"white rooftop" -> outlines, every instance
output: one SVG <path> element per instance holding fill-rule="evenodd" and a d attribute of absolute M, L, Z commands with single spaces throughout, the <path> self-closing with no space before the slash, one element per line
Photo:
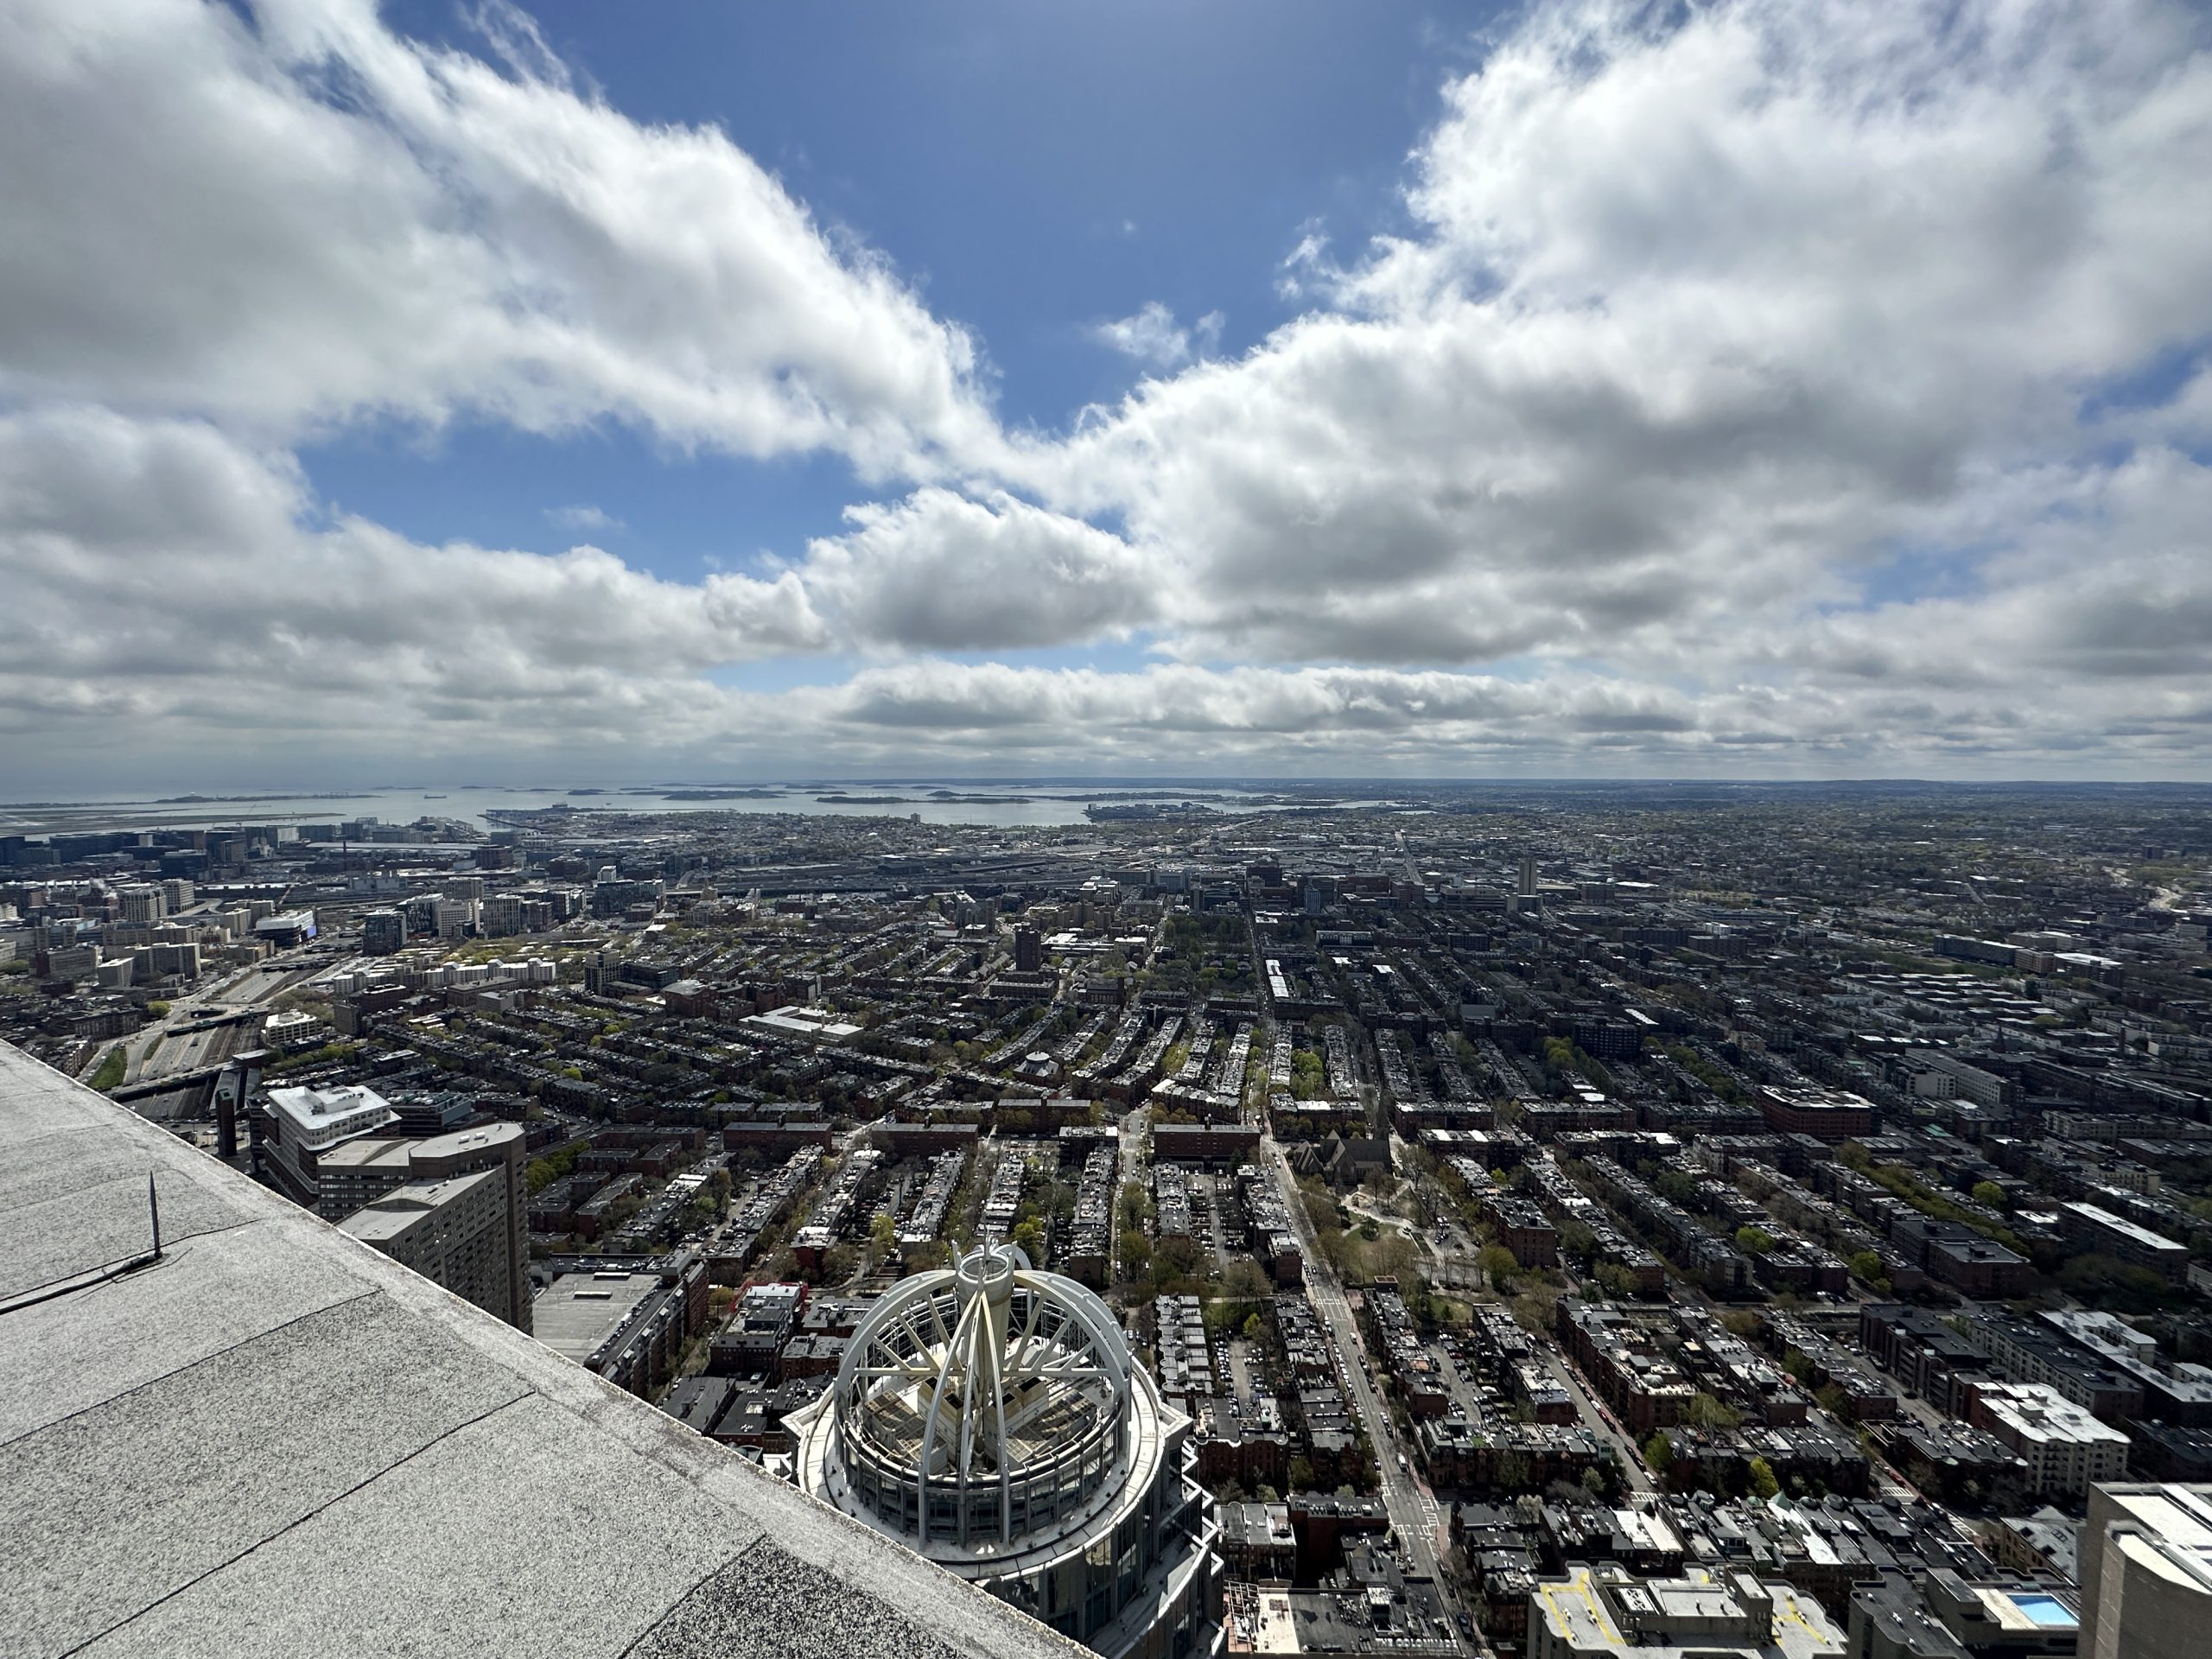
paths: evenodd
<path fill-rule="evenodd" d="M 289 1131 L 308 1147 L 318 1150 L 354 1135 L 367 1133 L 396 1120 L 397 1114 L 373 1090 L 358 1084 L 323 1090 L 304 1087 L 282 1087 L 267 1090 L 264 1098 L 282 1115 Z"/>

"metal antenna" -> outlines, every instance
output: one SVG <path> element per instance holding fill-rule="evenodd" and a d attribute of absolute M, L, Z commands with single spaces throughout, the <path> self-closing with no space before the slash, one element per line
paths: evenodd
<path fill-rule="evenodd" d="M 152 1260 L 157 1261 L 162 1258 L 162 1250 L 157 1194 L 154 1173 L 149 1171 L 149 1198 L 152 1235 Z"/>

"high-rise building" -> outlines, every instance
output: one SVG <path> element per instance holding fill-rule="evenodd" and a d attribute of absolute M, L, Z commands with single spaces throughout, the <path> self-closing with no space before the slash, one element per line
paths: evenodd
<path fill-rule="evenodd" d="M 1214 1502 L 1196 1483 L 1191 1419 L 1166 1404 L 1104 1302 L 1070 1278 L 1033 1269 L 1018 1247 L 971 1252 L 955 1268 L 908 1276 L 880 1298 L 852 1332 L 832 1389 L 787 1422 L 799 1438 L 799 1475 L 804 1489 L 1110 1659 L 1160 1659 L 1213 1649 L 1223 1597 Z"/>
<path fill-rule="evenodd" d="M 1524 851 L 1520 856 L 1516 896 L 1524 899 L 1535 899 L 1538 894 L 1537 864 L 1534 852 Z"/>
<path fill-rule="evenodd" d="M 518 1313 L 510 1266 L 513 1254 L 503 1173 L 488 1168 L 467 1173 L 406 1182 L 340 1222 L 340 1228 L 494 1315 L 527 1329 L 529 1308 L 525 1300 Z"/>
<path fill-rule="evenodd" d="M 323 1154 L 316 1171 L 317 1212 L 524 1331 L 532 1329 L 528 1273 L 527 1138 L 519 1124 L 486 1123 L 419 1140 L 362 1137 Z M 492 1268 L 479 1267 L 480 1235 L 493 1238 L 498 1285 L 480 1294 L 474 1285 Z M 456 1178 L 488 1173 L 498 1178 L 492 1189 L 449 1187 Z M 464 1283 L 448 1278 L 423 1262 L 449 1258 L 467 1275 Z M 385 1211 L 384 1219 L 354 1225 L 364 1210 Z M 481 1218 L 486 1203 L 498 1213 L 488 1222 Z M 394 1211 L 389 1205 L 402 1192 L 410 1193 Z M 383 1127 L 397 1125 L 397 1113 Z"/>
<path fill-rule="evenodd" d="M 2129 1439 L 2048 1385 L 1982 1381 L 1974 1387 L 1968 1421 L 1991 1433 L 2024 1460 L 2026 1488 L 2034 1495 L 2081 1496 L 2092 1484 L 2119 1479 L 2126 1473 Z"/>
<path fill-rule="evenodd" d="M 397 1115 L 379 1094 L 362 1085 L 322 1090 L 298 1086 L 269 1089 L 251 1109 L 253 1172 L 299 1205 L 316 1208 L 321 1194 L 320 1159 L 343 1143 L 375 1134 L 393 1122 Z"/>
<path fill-rule="evenodd" d="M 526 1169 L 527 1138 L 519 1124 L 502 1122 L 481 1125 L 429 1138 L 417 1144 L 410 1154 L 410 1173 L 417 1177 L 436 1178 L 489 1168 L 500 1172 L 505 1193 L 505 1269 L 509 1283 L 507 1300 L 515 1312 L 509 1321 L 525 1332 L 531 1330 L 528 1262 Z"/>
<path fill-rule="evenodd" d="M 1014 937 L 1015 965 L 1017 971 L 1028 974 L 1040 971 L 1043 961 L 1042 936 L 1037 928 L 1024 925 L 1016 928 Z"/>
<path fill-rule="evenodd" d="M 2212 1484 L 2101 1484 L 2091 1489 L 2080 1546 L 2082 1659 L 2201 1659 L 2212 1638 Z"/>
<path fill-rule="evenodd" d="M 168 912 L 165 893 L 161 887 L 143 886 L 122 889 L 117 895 L 118 918 L 126 925 L 149 925 L 164 918 Z"/>
<path fill-rule="evenodd" d="M 405 918 L 400 911 L 387 909 L 370 912 L 364 917 L 363 950 L 371 954 L 392 954 L 404 948 L 407 934 Z"/>

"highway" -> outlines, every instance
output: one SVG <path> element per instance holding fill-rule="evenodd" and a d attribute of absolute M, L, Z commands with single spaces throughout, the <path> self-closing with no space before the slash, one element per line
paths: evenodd
<path fill-rule="evenodd" d="M 240 1046 L 237 1027 L 226 1027 L 181 1034 L 183 1028 L 224 1010 L 263 1005 L 298 982 L 308 969 L 283 967 L 282 957 L 273 957 L 262 963 L 206 980 L 202 984 L 170 1000 L 169 1012 L 125 1039 L 125 1085 L 181 1075 L 226 1058 Z"/>

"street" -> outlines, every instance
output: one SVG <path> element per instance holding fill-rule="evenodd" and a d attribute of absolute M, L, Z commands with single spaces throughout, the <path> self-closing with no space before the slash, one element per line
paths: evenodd
<path fill-rule="evenodd" d="M 1446 1613 L 1455 1623 L 1462 1604 L 1440 1565 L 1438 1541 L 1442 1519 L 1440 1504 L 1399 1462 L 1402 1449 L 1389 1411 L 1370 1380 L 1365 1350 L 1346 1298 L 1333 1273 L 1319 1254 L 1316 1235 L 1281 1147 L 1269 1137 L 1265 1142 L 1285 1205 L 1306 1255 L 1306 1284 L 1309 1297 L 1332 1342 L 1348 1394 L 1374 1449 L 1385 1508 L 1415 1573 L 1428 1576 L 1435 1584 Z M 1455 1627 L 1454 1640 L 1466 1646 Z"/>

